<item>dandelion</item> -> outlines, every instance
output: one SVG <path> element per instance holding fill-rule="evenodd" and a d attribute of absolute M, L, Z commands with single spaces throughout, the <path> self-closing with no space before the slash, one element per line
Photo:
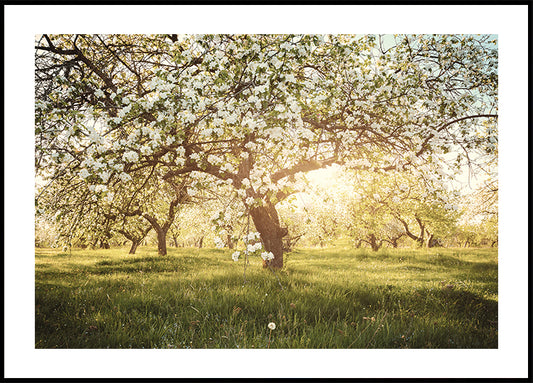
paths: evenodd
<path fill-rule="evenodd" d="M 267 348 L 271 347 L 270 346 L 271 340 L 271 335 L 272 331 L 276 328 L 276 326 L 274 322 L 270 322 L 268 325 L 269 330 L 270 328 L 268 343 Z"/>

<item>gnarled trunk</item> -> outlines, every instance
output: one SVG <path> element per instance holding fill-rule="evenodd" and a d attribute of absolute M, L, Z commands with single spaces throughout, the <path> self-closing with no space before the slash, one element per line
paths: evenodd
<path fill-rule="evenodd" d="M 149 221 L 155 231 L 156 231 L 158 244 L 158 255 L 167 255 L 166 237 L 168 229 L 170 225 L 165 224 L 164 226 L 159 225 L 156 219 L 148 214 L 144 213 L 143 216 L 145 219 Z"/>
<path fill-rule="evenodd" d="M 398 216 L 395 217 L 403 224 L 403 225 L 405 229 L 405 234 L 410 238 L 416 242 L 419 247 L 423 247 L 424 245 L 424 236 L 425 226 L 421 219 L 417 218 L 419 217 L 414 217 L 417 222 L 420 228 L 420 234 L 421 235 L 417 236 L 410 231 L 407 222 Z"/>
<path fill-rule="evenodd" d="M 263 260 L 263 267 L 266 268 L 270 265 L 273 268 L 279 269 L 283 267 L 283 237 L 288 234 L 287 228 L 280 227 L 279 218 L 277 212 L 272 204 L 266 204 L 268 205 L 252 208 L 250 211 L 255 227 L 261 235 L 262 242 L 266 251 L 272 253 L 275 258 L 268 262 Z"/>
<path fill-rule="evenodd" d="M 176 185 L 173 180 L 165 176 L 166 181 L 173 187 L 176 193 L 175 198 L 171 201 L 165 222 L 161 225 L 157 222 L 156 218 L 146 213 L 142 214 L 142 215 L 152 226 L 156 232 L 158 243 L 158 255 L 167 255 L 166 235 L 174 221 L 179 205 L 185 202 L 189 199 L 187 192 L 187 179 L 183 179 L 180 185 Z"/>
<path fill-rule="evenodd" d="M 134 231 L 128 231 L 124 228 L 120 230 L 117 231 L 126 237 L 126 238 L 132 242 L 132 244 L 129 251 L 129 254 L 135 254 L 136 251 L 138 247 L 141 243 L 146 237 L 148 233 L 151 229 L 151 227 L 148 227 L 143 230 L 139 231 L 132 230 Z M 128 242 L 124 242 L 125 245 Z"/>

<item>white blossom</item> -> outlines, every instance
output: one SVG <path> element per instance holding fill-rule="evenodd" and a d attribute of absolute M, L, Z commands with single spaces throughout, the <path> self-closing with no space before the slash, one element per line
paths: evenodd
<path fill-rule="evenodd" d="M 96 186 L 94 191 L 97 193 L 107 191 L 107 186 L 105 185 L 99 185 L 101 184 L 97 185 Z"/>
<path fill-rule="evenodd" d="M 124 182 L 131 181 L 132 179 L 132 178 L 129 174 L 122 172 L 119 176 L 122 181 Z"/>
<path fill-rule="evenodd" d="M 263 248 L 261 242 L 258 242 L 254 244 L 248 244 L 246 248 L 249 253 L 253 253 Z"/>
<path fill-rule="evenodd" d="M 270 261 L 270 260 L 274 259 L 274 256 L 272 252 L 262 252 L 261 255 L 262 259 L 266 261 Z"/>
<path fill-rule="evenodd" d="M 216 247 L 222 249 L 220 248 L 224 248 L 225 245 L 223 240 L 221 238 L 217 237 L 214 238 L 215 245 Z"/>
<path fill-rule="evenodd" d="M 107 182 L 108 181 L 110 176 L 110 172 L 108 171 L 104 171 L 99 174 L 99 175 L 103 182 Z"/>
<path fill-rule="evenodd" d="M 85 179 L 85 178 L 89 177 L 90 174 L 89 174 L 88 170 L 84 168 L 84 169 L 81 170 L 79 174 L 80 174 L 81 177 Z"/>
<path fill-rule="evenodd" d="M 136 151 L 129 151 L 124 153 L 122 158 L 123 158 L 124 161 L 133 162 L 137 162 L 139 157 Z"/>

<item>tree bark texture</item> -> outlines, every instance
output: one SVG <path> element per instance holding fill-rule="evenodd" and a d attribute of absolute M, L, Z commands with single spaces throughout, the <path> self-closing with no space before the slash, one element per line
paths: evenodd
<path fill-rule="evenodd" d="M 253 222 L 256 228 L 261 235 L 263 245 L 266 251 L 271 253 L 275 256 L 270 262 L 270 266 L 273 268 L 280 269 L 283 267 L 283 237 L 288 234 L 287 228 L 280 227 L 279 217 L 275 208 L 272 204 L 263 206 L 255 207 L 250 210 Z M 267 268 L 269 265 L 268 261 L 263 261 L 263 268 Z"/>
<path fill-rule="evenodd" d="M 161 255 L 167 255 L 167 251 L 166 236 L 167 232 L 162 228 L 159 229 L 161 230 L 156 230 L 158 243 L 158 254 Z"/>

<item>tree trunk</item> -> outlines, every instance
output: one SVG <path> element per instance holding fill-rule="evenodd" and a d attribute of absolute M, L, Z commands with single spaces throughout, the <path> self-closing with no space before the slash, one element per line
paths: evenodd
<path fill-rule="evenodd" d="M 428 233 L 427 244 L 427 248 L 431 248 L 435 245 L 434 244 L 433 238 L 434 240 L 434 235 L 432 233 L 426 232 Z"/>
<path fill-rule="evenodd" d="M 157 235 L 158 247 L 158 254 L 162 256 L 167 255 L 166 235 L 166 231 L 161 228 L 158 230 L 156 230 Z"/>
<path fill-rule="evenodd" d="M 232 238 L 232 237 L 229 233 L 227 236 L 227 245 L 229 249 L 233 249 L 234 248 L 234 244 Z"/>
<path fill-rule="evenodd" d="M 273 268 L 280 269 L 283 267 L 283 237 L 288 234 L 287 228 L 281 228 L 279 222 L 278 214 L 274 206 L 272 204 L 253 208 L 250 211 L 255 227 L 261 235 L 261 239 L 264 247 L 267 252 L 271 252 L 275 258 L 268 262 L 263 260 L 263 268 L 267 268 L 269 265 Z"/>
<path fill-rule="evenodd" d="M 143 241 L 146 237 L 148 233 L 151 229 L 151 226 L 147 228 L 143 230 L 142 230 L 140 234 L 134 230 L 130 232 L 129 232 L 124 228 L 120 230 L 117 231 L 126 237 L 126 238 L 132 242 L 131 249 L 130 247 L 129 254 L 135 254 L 136 251 L 138 247 Z M 123 244 L 127 244 L 127 240 Z"/>
<path fill-rule="evenodd" d="M 174 247 L 178 248 L 176 247 L 178 247 L 178 243 L 176 235 L 173 235 Z"/>
<path fill-rule="evenodd" d="M 163 225 L 160 225 L 155 218 L 146 213 L 142 214 L 143 217 L 150 222 L 157 234 L 158 246 L 158 251 L 159 255 L 167 255 L 166 235 L 171 226 L 174 221 L 177 211 L 178 206 L 188 200 L 187 187 L 187 180 L 185 177 L 180 186 L 174 184 L 174 182 L 170 179 L 166 179 L 174 188 L 176 192 L 175 198 L 171 201 L 166 220 Z"/>
<path fill-rule="evenodd" d="M 420 234 L 417 241 L 418 241 L 419 248 L 424 246 L 424 240 L 425 226 L 421 219 L 420 219 L 417 217 L 415 217 L 415 219 L 419 225 L 420 229 Z"/>
<path fill-rule="evenodd" d="M 369 244 L 370 244 L 373 251 L 378 251 L 381 246 L 382 242 L 378 242 L 374 234 L 370 234 L 369 239 Z"/>
<path fill-rule="evenodd" d="M 163 256 L 168 254 L 167 253 L 166 236 L 170 225 L 167 220 L 164 226 L 159 225 L 155 218 L 145 213 L 143 217 L 149 221 L 152 226 L 152 228 L 156 231 L 158 244 L 158 254 Z"/>
<path fill-rule="evenodd" d="M 405 234 L 410 238 L 416 242 L 419 247 L 423 247 L 424 243 L 424 229 L 425 229 L 424 225 L 421 220 L 417 217 L 415 217 L 416 220 L 421 230 L 420 232 L 420 236 L 417 236 L 410 231 L 407 222 L 398 216 L 395 217 L 403 224 L 403 225 L 405 229 Z"/>
<path fill-rule="evenodd" d="M 132 243 L 131 247 L 129 251 L 129 254 L 135 254 L 137 248 L 140 243 L 141 242 L 136 241 L 132 241 Z"/>

